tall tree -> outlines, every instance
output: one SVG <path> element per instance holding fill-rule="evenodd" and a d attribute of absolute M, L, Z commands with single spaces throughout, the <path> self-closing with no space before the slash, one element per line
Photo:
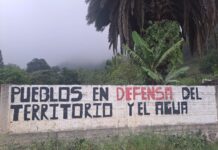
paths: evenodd
<path fill-rule="evenodd" d="M 33 72 L 37 71 L 46 70 L 50 69 L 50 67 L 47 62 L 43 59 L 34 58 L 34 59 L 27 64 L 27 72 Z"/>
<path fill-rule="evenodd" d="M 4 66 L 3 58 L 1 49 L 0 51 L 0 68 Z"/>
<path fill-rule="evenodd" d="M 131 33 L 136 30 L 141 36 L 143 31 L 149 26 L 149 22 L 152 21 L 173 20 L 178 22 L 182 28 L 184 38 L 189 41 L 191 48 L 192 52 L 198 51 L 201 55 L 201 53 L 210 33 L 213 29 L 217 21 L 218 15 L 218 0 L 85 0 L 89 5 L 87 19 L 89 24 L 95 23 L 95 26 L 98 31 L 103 31 L 105 27 L 109 25 L 109 37 L 110 47 L 113 46 L 114 53 L 117 52 L 118 38 L 119 36 L 121 45 L 126 44 L 133 48 L 133 42 L 131 37 Z"/>

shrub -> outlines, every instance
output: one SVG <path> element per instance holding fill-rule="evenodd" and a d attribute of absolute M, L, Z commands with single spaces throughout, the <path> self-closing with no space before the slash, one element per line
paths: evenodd
<path fill-rule="evenodd" d="M 208 74 L 213 73 L 213 68 L 216 66 L 218 66 L 218 51 L 212 50 L 214 51 L 211 51 L 208 55 L 203 58 L 200 64 L 200 71 L 203 73 Z"/>
<path fill-rule="evenodd" d="M 218 64 L 217 64 L 213 66 L 213 71 L 215 76 L 218 77 Z"/>

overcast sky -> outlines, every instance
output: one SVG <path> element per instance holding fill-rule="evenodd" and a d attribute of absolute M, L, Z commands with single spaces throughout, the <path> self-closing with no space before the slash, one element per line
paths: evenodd
<path fill-rule="evenodd" d="M 83 0 L 0 0 L 0 48 L 3 54 L 4 62 L 16 64 L 23 68 L 26 67 L 26 63 L 35 58 L 45 58 L 50 65 L 57 65 L 63 62 L 70 62 L 74 63 L 78 62 L 83 63 L 98 63 L 112 57 L 112 50 L 108 50 L 108 35 L 107 31 L 102 33 L 96 31 L 93 25 L 88 26 L 86 20 L 87 6 Z"/>

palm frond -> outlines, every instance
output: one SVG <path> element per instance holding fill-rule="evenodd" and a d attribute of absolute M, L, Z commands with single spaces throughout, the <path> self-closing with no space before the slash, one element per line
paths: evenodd
<path fill-rule="evenodd" d="M 106 26 L 109 26 L 109 39 L 110 47 L 113 47 L 114 52 L 117 52 L 117 45 L 119 37 L 121 45 L 126 44 L 131 48 L 133 48 L 133 40 L 130 34 L 134 31 L 137 31 L 141 36 L 144 28 L 145 30 L 149 25 L 149 21 L 173 20 L 178 22 L 182 28 L 183 35 L 185 39 L 189 41 L 191 48 L 192 53 L 193 52 L 197 51 L 201 54 L 209 36 L 218 21 L 218 0 L 86 0 L 89 6 L 87 18 L 88 24 L 94 23 L 97 30 L 102 32 Z M 121 53 L 123 52 L 121 47 Z"/>

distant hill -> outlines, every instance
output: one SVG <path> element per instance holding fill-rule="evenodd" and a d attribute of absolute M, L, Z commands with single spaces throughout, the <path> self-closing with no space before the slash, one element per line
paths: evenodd
<path fill-rule="evenodd" d="M 65 68 L 63 67 L 70 69 L 82 69 L 80 68 L 87 69 L 101 69 L 105 67 L 105 65 L 106 61 L 98 62 L 100 63 L 94 62 L 73 62 L 67 61 L 62 63 L 61 62 L 58 66 L 62 67 L 60 68 Z"/>

